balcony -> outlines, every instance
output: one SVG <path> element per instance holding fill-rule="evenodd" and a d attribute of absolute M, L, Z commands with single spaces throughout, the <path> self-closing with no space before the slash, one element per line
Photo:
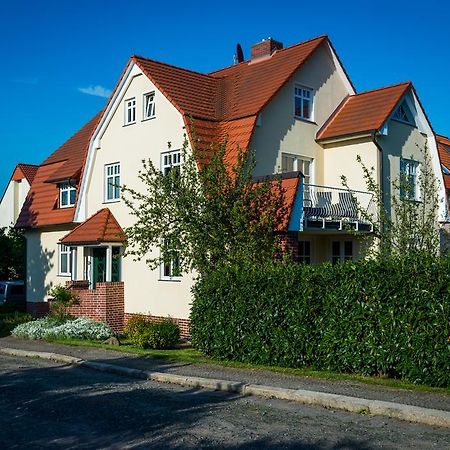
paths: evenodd
<path fill-rule="evenodd" d="M 373 231 L 372 226 L 366 217 L 374 217 L 376 211 L 372 193 L 361 191 L 309 184 L 303 184 L 302 188 L 303 200 L 301 220 L 302 231 L 311 230 L 352 230 L 365 232 L 369 232 Z"/>

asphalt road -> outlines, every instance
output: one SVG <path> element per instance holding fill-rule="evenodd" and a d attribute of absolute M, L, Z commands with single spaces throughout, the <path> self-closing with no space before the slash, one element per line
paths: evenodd
<path fill-rule="evenodd" d="M 308 407 L 288 402 L 266 400 L 252 397 L 242 397 L 130 379 L 80 368 L 65 366 L 42 360 L 0 356 L 0 449 L 64 448 L 73 449 L 130 448 L 134 449 L 161 448 L 171 449 L 212 448 L 241 449 L 254 448 L 326 450 L 333 449 L 450 449 L 450 430 L 408 423 L 388 418 L 364 416 L 312 407 Z"/>

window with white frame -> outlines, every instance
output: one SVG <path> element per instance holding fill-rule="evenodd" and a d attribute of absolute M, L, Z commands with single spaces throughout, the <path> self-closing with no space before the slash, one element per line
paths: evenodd
<path fill-rule="evenodd" d="M 108 202 L 116 201 L 120 200 L 120 163 L 111 164 L 105 165 L 105 201 Z"/>
<path fill-rule="evenodd" d="M 298 261 L 302 263 L 309 264 L 311 264 L 311 242 L 309 241 L 299 241 L 298 244 Z"/>
<path fill-rule="evenodd" d="M 155 102 L 155 92 L 149 92 L 151 93 L 144 94 L 144 100 L 143 104 L 144 108 L 143 115 L 143 119 L 150 119 L 155 117 L 156 115 Z"/>
<path fill-rule="evenodd" d="M 76 197 L 76 187 L 72 185 L 69 183 L 63 183 L 59 185 L 59 207 L 62 208 L 71 207 L 75 205 Z"/>
<path fill-rule="evenodd" d="M 341 262 L 349 261 L 353 260 L 354 252 L 353 245 L 353 241 L 349 240 L 343 241 L 331 241 L 331 260 L 333 264 Z"/>
<path fill-rule="evenodd" d="M 126 125 L 135 123 L 136 119 L 136 100 L 135 98 L 131 98 L 126 100 L 125 99 L 124 116 L 124 124 Z"/>
<path fill-rule="evenodd" d="M 163 153 L 161 155 L 161 170 L 164 175 L 168 175 L 172 170 L 180 170 L 181 162 L 181 150 L 174 150 L 174 151 Z"/>
<path fill-rule="evenodd" d="M 59 275 L 66 276 L 71 276 L 72 268 L 72 248 L 68 246 L 64 245 L 59 245 Z"/>
<path fill-rule="evenodd" d="M 282 153 L 281 158 L 281 172 L 286 173 L 284 172 L 301 171 L 304 176 L 304 183 L 309 185 L 312 181 L 312 164 L 313 160 L 310 158 L 294 155 L 292 154 Z"/>
<path fill-rule="evenodd" d="M 160 276 L 161 280 L 179 280 L 181 277 L 181 273 L 180 258 L 179 254 L 175 251 L 168 251 L 169 243 L 165 242 L 166 251 L 169 255 L 169 258 L 161 263 Z"/>
<path fill-rule="evenodd" d="M 313 90 L 311 89 L 300 86 L 295 86 L 294 105 L 294 113 L 295 117 L 308 120 L 313 120 Z"/>
<path fill-rule="evenodd" d="M 419 198 L 418 186 L 417 185 L 419 169 L 419 162 L 409 159 L 402 158 L 400 164 L 400 197 L 403 199 L 414 200 L 418 200 Z"/>
<path fill-rule="evenodd" d="M 414 121 L 413 116 L 408 106 L 404 100 L 398 107 L 394 113 L 392 117 L 393 119 L 409 124 L 414 124 Z"/>

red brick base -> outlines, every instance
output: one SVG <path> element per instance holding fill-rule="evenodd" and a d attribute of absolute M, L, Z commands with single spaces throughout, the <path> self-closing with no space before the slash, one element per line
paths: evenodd
<path fill-rule="evenodd" d="M 299 244 L 298 237 L 297 233 L 288 233 L 284 234 L 281 234 L 277 236 L 281 251 L 284 254 L 290 254 L 294 261 L 298 261 L 299 257 Z"/>
<path fill-rule="evenodd" d="M 70 314 L 79 317 L 85 317 L 108 324 L 115 332 L 119 332 L 123 329 L 124 321 L 124 282 L 107 282 L 103 283 L 97 283 L 96 289 L 89 289 L 79 283 L 72 287 L 72 291 L 79 297 L 80 304 L 72 307 L 69 310 Z"/>
<path fill-rule="evenodd" d="M 39 318 L 43 317 L 47 315 L 49 311 L 49 303 L 47 302 L 27 302 L 26 309 L 26 311 L 32 315 L 34 317 Z"/>
<path fill-rule="evenodd" d="M 185 340 L 190 340 L 190 319 L 170 318 L 172 320 L 179 326 L 180 330 L 180 337 Z M 144 315 L 149 317 L 151 321 L 157 322 L 161 322 L 169 317 L 156 316 L 143 314 L 129 313 L 125 313 L 124 318 L 125 325 L 129 319 L 134 316 L 139 316 Z"/>

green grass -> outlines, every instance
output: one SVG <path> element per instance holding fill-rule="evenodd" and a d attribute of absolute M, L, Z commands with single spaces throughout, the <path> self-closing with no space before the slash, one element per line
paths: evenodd
<path fill-rule="evenodd" d="M 100 348 L 113 351 L 135 354 L 145 357 L 164 359 L 167 363 L 184 363 L 216 365 L 233 368 L 267 371 L 289 375 L 343 381 L 352 381 L 398 389 L 433 392 L 450 395 L 450 388 L 439 388 L 422 385 L 417 385 L 405 380 L 370 376 L 364 376 L 352 374 L 348 374 L 326 371 L 319 371 L 306 368 L 293 368 L 266 366 L 230 361 L 217 360 L 206 357 L 198 351 L 191 347 L 168 350 L 163 350 L 141 349 L 134 346 L 126 340 L 121 342 L 122 346 L 113 346 L 94 341 L 57 339 L 50 341 L 59 344 Z"/>

